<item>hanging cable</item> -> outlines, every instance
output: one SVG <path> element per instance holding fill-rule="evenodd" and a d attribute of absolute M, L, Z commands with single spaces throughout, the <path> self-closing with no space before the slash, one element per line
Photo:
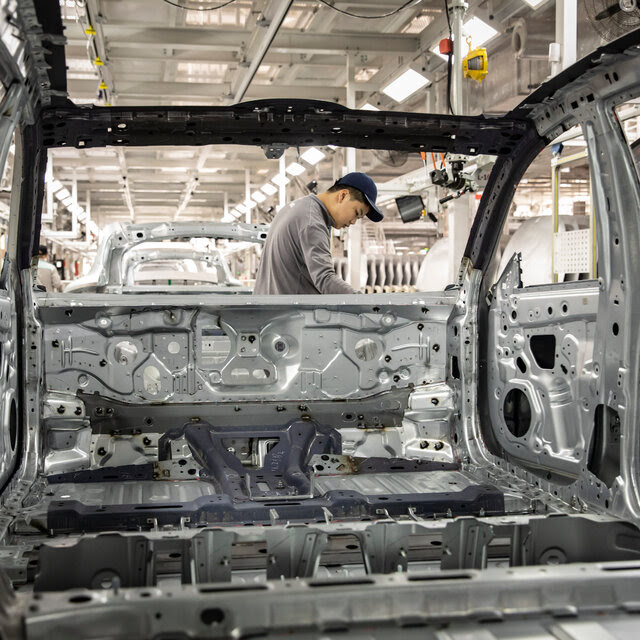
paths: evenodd
<path fill-rule="evenodd" d="M 380 19 L 388 17 L 395 15 L 407 7 L 412 4 L 417 4 L 418 0 L 410 0 L 395 10 L 385 14 L 373 16 L 370 16 L 355 14 L 342 10 L 336 7 L 331 4 L 326 0 L 317 0 L 320 2 L 330 8 L 342 14 L 352 17 L 362 19 Z"/>
<path fill-rule="evenodd" d="M 220 9 L 229 5 L 235 2 L 237 0 L 229 0 L 219 5 L 212 7 L 193 7 L 187 6 L 174 2 L 170 0 L 162 0 L 168 4 L 185 10 L 196 11 L 211 11 Z"/>
<path fill-rule="evenodd" d="M 455 116 L 451 102 L 451 81 L 452 67 L 454 48 L 457 44 L 453 42 L 451 24 L 447 4 L 447 0 L 444 0 L 445 13 L 447 20 L 449 38 L 451 45 L 447 60 L 447 102 L 450 114 Z"/>

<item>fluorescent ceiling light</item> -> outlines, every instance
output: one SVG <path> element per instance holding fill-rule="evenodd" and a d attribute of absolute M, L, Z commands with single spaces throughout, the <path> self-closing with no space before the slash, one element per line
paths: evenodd
<path fill-rule="evenodd" d="M 65 188 L 60 189 L 55 195 L 60 200 L 62 200 L 71 196 L 70 192 Z"/>
<path fill-rule="evenodd" d="M 70 195 L 69 197 L 62 199 L 62 203 L 66 206 L 64 207 L 68 207 L 74 203 L 74 201 L 72 197 Z"/>
<path fill-rule="evenodd" d="M 255 202 L 260 203 L 265 201 L 266 200 L 266 196 L 260 191 L 256 191 L 251 194 L 251 197 Z"/>
<path fill-rule="evenodd" d="M 480 47 L 496 35 L 498 34 L 498 31 L 477 17 L 473 17 L 463 25 L 463 33 L 471 38 L 473 48 Z"/>
<path fill-rule="evenodd" d="M 382 88 L 382 92 L 397 102 L 402 102 L 417 91 L 425 86 L 429 81 L 428 79 L 412 69 L 408 69 L 391 83 Z"/>
<path fill-rule="evenodd" d="M 286 172 L 294 176 L 296 176 L 300 175 L 305 172 L 305 167 L 300 164 L 296 162 L 292 162 L 289 166 L 286 167 Z"/>
<path fill-rule="evenodd" d="M 366 104 L 361 107 L 361 110 L 376 111 L 377 111 L 381 110 L 370 103 L 367 102 Z"/>
<path fill-rule="evenodd" d="M 301 158 L 308 163 L 312 165 L 315 165 L 326 156 L 324 153 L 318 149 L 313 147 L 308 149 L 308 150 L 301 154 Z"/>
<path fill-rule="evenodd" d="M 290 182 L 289 178 L 285 177 L 287 176 L 283 174 L 277 174 L 270 180 L 274 183 L 279 186 L 284 186 Z"/>
<path fill-rule="evenodd" d="M 332 145 L 331 144 L 327 145 L 327 147 L 333 150 L 337 149 L 338 147 L 336 145 Z"/>
<path fill-rule="evenodd" d="M 242 214 L 246 214 L 246 213 L 248 210 L 247 206 L 245 204 L 241 203 L 236 206 L 237 211 L 238 211 Z"/>
<path fill-rule="evenodd" d="M 534 9 L 540 6 L 540 5 L 546 1 L 547 0 L 524 0 L 524 2 L 532 8 Z"/>
<path fill-rule="evenodd" d="M 245 199 L 244 204 L 247 208 L 249 210 L 253 209 L 257 204 L 256 202 L 248 198 L 249 199 Z"/>
<path fill-rule="evenodd" d="M 278 190 L 276 187 L 269 183 L 267 183 L 261 187 L 261 189 L 266 195 L 270 196 L 275 194 Z"/>

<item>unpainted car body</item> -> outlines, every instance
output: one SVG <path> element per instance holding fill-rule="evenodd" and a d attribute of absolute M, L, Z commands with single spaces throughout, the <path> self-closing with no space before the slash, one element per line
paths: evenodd
<path fill-rule="evenodd" d="M 69 292 L 139 293 L 164 291 L 169 285 L 175 293 L 181 281 L 186 287 L 182 286 L 183 292 L 224 291 L 251 293 L 239 280 L 233 277 L 223 253 L 218 249 L 211 249 L 205 252 L 197 250 L 188 244 L 166 241 L 187 238 L 208 238 L 263 243 L 266 238 L 267 226 L 257 225 L 191 222 L 175 222 L 171 223 L 152 223 L 123 225 L 119 223 L 108 225 L 101 234 L 95 260 L 89 273 L 70 282 L 64 291 Z M 187 268 L 187 261 L 192 267 L 191 272 Z"/>
<path fill-rule="evenodd" d="M 301 101 L 270 101 L 219 108 L 80 108 L 61 99 L 61 24 L 52 8 L 22 0 L 10 6 L 38 84 L 27 83 L 17 64 L 6 73 L 18 89 L 20 116 L 0 121 L 0 151 L 6 149 L 16 125 L 16 164 L 9 249 L 3 272 L 0 321 L 3 342 L 0 548 L 0 626 L 7 637 L 206 638 L 285 634 L 302 638 L 358 630 L 370 637 L 415 636 L 470 633 L 578 637 L 582 629 L 623 637 L 633 632 L 640 593 L 639 471 L 640 293 L 633 285 L 640 266 L 640 183 L 613 108 L 640 93 L 640 32 L 606 46 L 549 81 L 507 116 L 487 118 L 389 112 L 355 112 L 335 105 Z M 258 143 L 269 152 L 299 143 L 496 155 L 468 242 L 456 286 L 446 291 L 364 296 L 188 296 L 184 295 L 48 294 L 32 289 L 31 255 L 36 251 L 47 147 L 164 144 Z M 521 287 L 517 254 L 497 278 L 490 271 L 516 184 L 538 152 L 561 132 L 581 123 L 589 148 L 598 225 L 598 280 Z M 47 64 L 37 56 L 50 43 Z M 13 60 L 3 38 L 3 60 Z"/>

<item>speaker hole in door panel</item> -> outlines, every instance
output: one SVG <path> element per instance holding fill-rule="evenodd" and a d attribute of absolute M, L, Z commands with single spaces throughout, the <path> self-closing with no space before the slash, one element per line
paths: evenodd
<path fill-rule="evenodd" d="M 556 339 L 554 335 L 546 334 L 540 334 L 530 336 L 530 346 L 532 354 L 538 366 L 544 369 L 553 369 L 555 362 Z"/>
<path fill-rule="evenodd" d="M 159 370 L 154 365 L 148 365 L 143 372 L 143 383 L 145 391 L 151 395 L 157 395 L 160 391 L 162 386 L 161 381 L 161 375 Z"/>
<path fill-rule="evenodd" d="M 373 360 L 376 356 L 378 352 L 378 348 L 376 342 L 369 338 L 363 338 L 356 343 L 355 348 L 356 357 L 360 360 L 364 361 L 368 361 Z"/>
<path fill-rule="evenodd" d="M 523 437 L 528 432 L 531 422 L 531 407 L 528 399 L 525 393 L 521 389 L 515 388 L 509 391 L 504 399 L 503 410 L 504 420 L 509 431 L 516 437 Z"/>

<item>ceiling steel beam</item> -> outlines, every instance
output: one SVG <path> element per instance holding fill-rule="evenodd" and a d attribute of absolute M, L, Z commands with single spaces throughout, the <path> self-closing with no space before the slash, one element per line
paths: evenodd
<path fill-rule="evenodd" d="M 250 41 L 251 32 L 246 30 L 216 29 L 196 27 L 188 28 L 153 28 L 144 24 L 134 25 L 130 23 L 119 24 L 111 22 L 102 25 L 108 47 L 126 47 L 130 49 L 156 49 L 175 48 L 196 51 L 241 51 L 243 45 Z M 280 31 L 275 38 L 271 47 L 272 51 L 282 53 L 298 52 L 296 53 L 342 54 L 346 51 L 361 53 L 383 53 L 391 54 L 414 53 L 418 50 L 420 41 L 417 37 L 405 34 L 369 33 L 301 33 L 293 31 Z M 68 24 L 66 31 L 69 46 L 80 46 L 86 43 L 86 37 L 78 25 Z"/>
<path fill-rule="evenodd" d="M 130 154 L 131 149 L 127 149 L 127 166 L 132 179 L 136 179 L 134 170 L 141 169 L 145 170 L 157 168 L 162 168 L 188 171 L 199 167 L 199 171 L 204 171 L 202 177 L 205 182 L 217 174 L 208 174 L 207 169 L 215 169 L 235 171 L 242 171 L 246 168 L 273 168 L 277 172 L 277 162 L 267 160 L 263 153 L 253 158 L 243 158 L 235 160 L 223 158 L 218 160 L 209 158 L 207 162 L 200 166 L 197 159 L 152 158 Z M 53 166 L 57 168 L 112 167 L 112 171 L 119 171 L 118 159 L 114 157 L 89 156 L 85 157 L 58 157 L 53 155 Z"/>
<path fill-rule="evenodd" d="M 134 62 L 154 62 L 163 63 L 168 60 L 196 64 L 222 64 L 237 65 L 241 58 L 236 51 L 213 51 L 205 54 L 201 52 L 185 50 L 175 51 L 168 51 L 157 49 L 144 50 L 125 46 L 109 47 L 109 60 L 111 64 L 124 64 Z M 312 56 L 305 53 L 276 53 L 268 51 L 263 62 L 264 64 L 279 65 L 303 64 L 313 67 L 322 67 L 333 68 L 344 63 L 344 56 L 337 54 L 316 54 Z M 66 50 L 67 60 L 74 59 L 86 59 L 86 47 L 73 46 L 67 45 Z"/>
<path fill-rule="evenodd" d="M 229 92 L 229 83 L 188 83 L 128 82 L 124 80 L 118 80 L 117 98 L 140 99 L 139 104 L 145 104 L 145 100 L 155 98 L 161 104 L 167 104 L 167 100 L 179 100 L 183 102 L 193 99 L 204 99 L 221 101 Z M 344 87 L 310 87 L 306 86 L 280 87 L 276 85 L 252 85 L 245 96 L 245 100 L 276 98 L 280 97 L 294 99 L 314 99 L 338 102 L 344 102 L 346 92 Z M 77 98 L 90 98 L 95 97 L 95 81 L 71 79 L 67 82 L 70 95 Z"/>
<path fill-rule="evenodd" d="M 274 41 L 291 5 L 293 4 L 293 0 L 280 0 L 267 3 L 262 13 L 262 21 L 258 21 L 256 28 L 244 53 L 244 58 L 240 65 L 249 64 L 242 72 L 235 74 L 231 85 L 231 101 L 236 103 L 242 100 L 267 52 Z"/>

